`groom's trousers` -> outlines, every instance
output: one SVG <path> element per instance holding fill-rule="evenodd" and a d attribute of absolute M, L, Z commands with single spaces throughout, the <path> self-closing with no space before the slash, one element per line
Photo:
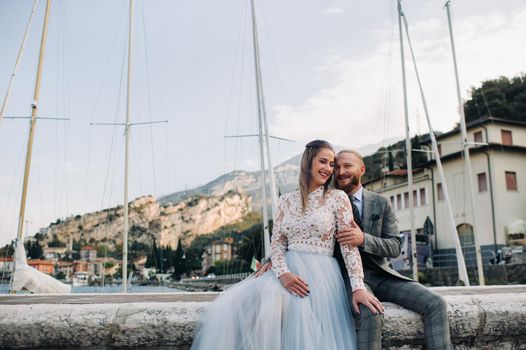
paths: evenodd
<path fill-rule="evenodd" d="M 417 282 L 404 280 L 382 273 L 365 271 L 365 277 L 366 287 L 382 302 L 391 302 L 422 315 L 426 349 L 431 350 L 453 349 L 450 337 L 446 303 L 441 296 Z M 360 305 L 360 315 L 354 314 L 357 331 L 357 350 L 372 350 L 381 349 L 381 335 L 383 324 L 383 314 L 374 315 L 365 305 Z"/>

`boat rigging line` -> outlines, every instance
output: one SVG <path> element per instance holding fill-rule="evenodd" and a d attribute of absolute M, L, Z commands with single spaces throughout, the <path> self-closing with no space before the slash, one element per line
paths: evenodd
<path fill-rule="evenodd" d="M 23 38 L 15 64 L 13 71 L 10 77 L 7 89 L 2 105 L 0 112 L 0 125 L 7 109 L 9 98 L 11 94 L 11 90 L 22 58 L 27 39 L 29 35 L 30 29 L 38 3 L 38 0 L 34 0 L 32 9 L 26 28 Z"/>
<path fill-rule="evenodd" d="M 128 260 L 128 233 L 129 229 L 128 206 L 129 202 L 128 197 L 128 183 L 129 157 L 130 141 L 131 127 L 133 126 L 163 123 L 167 123 L 167 120 L 146 122 L 131 122 L 131 114 L 132 110 L 131 105 L 131 93 L 133 53 L 133 36 L 134 4 L 134 0 L 129 0 L 129 7 L 128 40 L 127 58 L 127 82 L 126 105 L 126 119 L 125 123 L 92 123 L 89 125 L 100 125 L 105 126 L 109 125 L 116 126 L 124 126 L 125 130 L 125 153 L 124 176 L 124 197 L 123 204 L 124 214 L 123 245 L 122 282 L 123 293 L 127 293 L 128 289 L 128 274 L 127 270 Z"/>
<path fill-rule="evenodd" d="M 413 48 L 411 42 L 409 33 L 408 24 L 405 14 L 402 9 L 401 0 L 398 0 L 399 18 L 400 36 L 402 40 L 402 21 L 404 26 L 406 35 L 419 88 L 421 99 L 425 114 L 436 162 L 437 167 L 442 186 L 449 219 L 448 222 L 450 235 L 454 243 L 457 257 L 459 280 L 463 282 L 465 286 L 469 286 L 470 284 L 466 268 L 464 257 L 457 232 L 455 224 L 454 216 L 448 189 L 435 135 L 432 127 L 427 104 L 414 54 Z M 402 61 L 403 73 L 405 71 L 403 58 Z M 414 245 L 416 240 L 414 238 L 412 244 Z M 415 250 L 413 250 L 413 254 L 416 254 Z M 412 197 L 411 195 L 410 195 L 410 202 Z"/>
<path fill-rule="evenodd" d="M 449 34 L 451 45 L 453 62 L 455 75 L 456 89 L 458 105 L 458 109 L 460 117 L 460 127 L 462 138 L 462 144 L 465 168 L 468 185 L 468 190 L 470 193 L 470 201 L 473 218 L 473 224 L 474 232 L 473 236 L 475 248 L 477 265 L 478 276 L 480 285 L 485 285 L 480 245 L 478 244 L 477 233 L 481 233 L 480 222 L 475 196 L 475 189 L 473 181 L 473 170 L 470 156 L 469 147 L 470 143 L 468 142 L 466 124 L 462 98 L 461 96 L 458 70 L 452 24 L 450 9 L 451 1 L 448 0 L 445 5 L 448 20 Z"/>

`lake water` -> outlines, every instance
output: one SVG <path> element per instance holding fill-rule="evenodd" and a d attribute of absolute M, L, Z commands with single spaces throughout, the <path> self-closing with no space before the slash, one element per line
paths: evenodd
<path fill-rule="evenodd" d="M 92 286 L 72 287 L 72 293 L 122 293 L 122 285 L 108 285 L 103 287 L 97 286 Z M 173 293 L 186 292 L 181 290 L 164 286 L 147 286 L 131 285 L 128 290 L 129 293 Z M 9 284 L 1 283 L 0 286 L 0 294 L 7 294 L 9 291 Z"/>

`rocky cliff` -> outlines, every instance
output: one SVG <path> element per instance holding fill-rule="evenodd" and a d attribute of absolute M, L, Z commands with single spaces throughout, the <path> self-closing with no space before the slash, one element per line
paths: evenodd
<path fill-rule="evenodd" d="M 175 249 L 179 238 L 186 244 L 190 243 L 193 238 L 198 235 L 212 232 L 222 226 L 240 220 L 251 211 L 251 199 L 240 190 L 230 190 L 218 195 L 207 196 L 197 195 L 191 196 L 175 204 L 169 203 L 161 204 L 152 196 L 141 197 L 129 203 L 129 241 L 152 245 L 154 237 L 162 246 L 168 245 Z M 89 245 L 98 242 L 107 242 L 110 248 L 122 243 L 124 221 L 123 216 L 124 209 L 123 205 L 113 208 L 68 218 L 64 221 L 53 224 L 49 227 L 47 239 L 49 241 L 56 239 L 65 243 L 70 241 L 82 241 Z"/>

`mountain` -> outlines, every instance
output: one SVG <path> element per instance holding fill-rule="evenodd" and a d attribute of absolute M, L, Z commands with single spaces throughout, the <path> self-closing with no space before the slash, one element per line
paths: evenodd
<path fill-rule="evenodd" d="M 146 196 L 140 197 L 129 203 L 130 242 L 141 243 L 151 245 L 154 238 L 162 246 L 170 246 L 175 250 L 179 237 L 186 246 L 198 235 L 210 233 L 227 224 L 235 223 L 251 212 L 251 200 L 245 193 L 235 190 L 230 190 L 220 195 L 202 196 L 196 194 L 174 204 L 161 204 L 152 196 Z M 124 209 L 122 205 L 113 208 L 68 218 L 50 225 L 47 231 L 45 243 L 65 244 L 69 242 L 76 242 L 82 245 L 104 243 L 111 249 L 122 243 L 124 221 L 123 217 Z"/>

